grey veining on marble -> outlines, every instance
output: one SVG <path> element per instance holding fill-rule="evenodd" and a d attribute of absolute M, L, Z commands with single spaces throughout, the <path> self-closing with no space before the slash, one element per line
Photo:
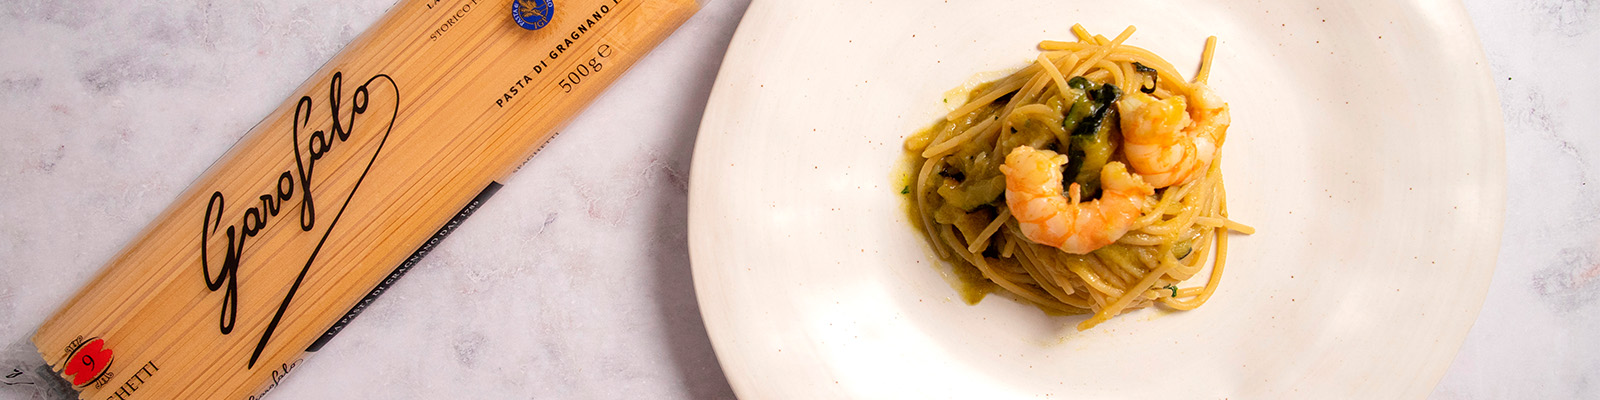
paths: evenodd
<path fill-rule="evenodd" d="M 688 167 L 699 119 L 725 48 L 747 1 L 716 0 L 624 77 L 512 178 L 501 192 L 324 349 L 306 361 L 270 397 L 282 399 L 585 398 L 732 398 L 704 330 L 693 295 L 685 232 Z M 379 17 L 394 1 L 237 0 L 144 2 L 8 0 L 0 3 L 0 343 L 14 343 L 29 334 L 216 158 L 332 55 Z M 1504 241 L 1488 301 L 1434 399 L 1567 398 L 1600 398 L 1600 230 L 1600 185 L 1588 186 L 1600 168 L 1600 32 L 1600 2 L 1589 0 L 1467 0 L 1499 87 L 1507 127 L 1508 195 Z"/>

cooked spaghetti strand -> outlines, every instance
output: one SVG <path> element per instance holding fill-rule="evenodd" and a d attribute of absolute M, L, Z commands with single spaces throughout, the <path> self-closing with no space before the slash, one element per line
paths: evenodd
<path fill-rule="evenodd" d="M 1061 183 L 1067 190 L 1060 204 L 1075 213 L 1085 213 L 1110 190 L 1101 185 L 1102 168 L 1127 162 L 1130 154 L 1123 151 L 1118 98 L 1130 93 L 1164 100 L 1195 97 L 1209 79 L 1217 38 L 1208 37 L 1195 80 L 1187 81 L 1173 65 L 1148 50 L 1125 43 L 1136 29 L 1130 26 L 1114 38 L 1093 35 L 1080 25 L 1071 27 L 1075 41 L 1041 41 L 1039 54 L 1018 72 L 974 89 L 969 101 L 956 107 L 935 125 L 907 139 L 906 149 L 918 168 L 911 196 L 911 213 L 941 257 L 985 282 L 968 287 L 987 288 L 1054 313 L 1091 314 L 1076 327 L 1085 330 L 1129 310 L 1158 305 L 1179 311 L 1200 307 L 1216 293 L 1226 263 L 1229 232 L 1252 234 L 1255 229 L 1228 217 L 1219 155 L 1196 168 L 1192 178 L 1135 195 L 1145 197 L 1126 206 L 1133 213 L 1125 233 L 1085 248 L 1086 254 L 1067 253 L 1059 242 L 1034 241 L 1027 231 L 1040 229 L 1037 209 L 1014 215 L 1006 200 L 1013 190 L 1005 177 L 1015 173 L 1062 173 Z M 1049 150 L 1070 160 L 1058 171 L 1026 171 L 1001 169 L 1009 153 L 1021 146 Z M 1078 224 L 1059 229 L 1095 229 L 1095 225 Z M 1184 284 L 1192 278 L 1206 282 Z M 1201 276 L 1209 262 L 1210 272 Z"/>

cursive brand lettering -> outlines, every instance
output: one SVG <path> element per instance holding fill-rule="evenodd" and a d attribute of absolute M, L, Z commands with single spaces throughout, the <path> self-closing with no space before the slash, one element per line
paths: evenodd
<path fill-rule="evenodd" d="M 285 377 L 301 362 L 297 360 L 291 363 L 284 363 L 270 372 L 271 382 L 259 393 L 248 397 L 247 400 L 261 400 L 269 392 L 278 386 Z"/>
<path fill-rule="evenodd" d="M 299 196 L 299 228 L 304 233 L 319 228 L 316 197 L 312 189 L 317 177 L 317 162 L 331 155 L 357 131 L 358 116 L 367 114 L 371 98 L 371 85 L 381 80 L 393 89 L 394 100 L 399 101 L 398 85 L 386 74 L 377 74 L 355 89 L 350 98 L 346 114 L 341 118 L 343 83 L 341 72 L 335 72 L 330 79 L 326 108 L 332 124 L 326 131 L 309 126 L 317 106 L 310 96 L 303 96 L 297 103 L 291 124 L 291 146 L 294 162 L 293 169 L 281 172 L 269 192 L 259 196 L 260 203 L 244 210 L 236 225 L 222 226 L 227 205 L 226 195 L 216 190 L 208 201 L 201 229 L 201 264 L 205 282 L 209 291 L 223 290 L 222 306 L 219 316 L 219 332 L 225 335 L 231 333 L 237 318 L 239 267 L 244 258 L 246 240 L 261 234 L 271 220 L 283 210 L 283 204 Z M 394 105 L 383 130 L 367 133 L 380 136 L 377 147 L 331 219 L 321 230 L 321 235 L 262 335 L 248 362 L 248 367 L 252 368 L 280 322 L 288 306 L 318 254 L 380 153 L 397 116 L 398 104 Z M 227 239 L 221 265 L 214 264 L 210 243 L 219 233 Z"/>

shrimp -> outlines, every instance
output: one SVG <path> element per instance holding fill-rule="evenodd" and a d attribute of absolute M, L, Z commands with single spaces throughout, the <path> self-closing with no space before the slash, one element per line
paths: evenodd
<path fill-rule="evenodd" d="M 1116 241 L 1128 231 L 1154 192 L 1152 187 L 1137 176 L 1130 174 L 1125 165 L 1119 162 L 1110 162 L 1101 169 L 1101 183 L 1103 191 L 1100 199 L 1080 203 L 1078 183 L 1071 184 L 1071 199 L 1062 196 L 1062 172 L 1060 166 L 1068 162 L 1068 157 L 1049 150 L 1040 150 L 1024 145 L 1016 148 L 1010 152 L 1000 170 L 1006 177 L 1006 200 L 1011 213 L 1016 218 L 1025 237 L 1037 243 L 1059 248 L 1069 253 L 1086 254 Z"/>
<path fill-rule="evenodd" d="M 1124 153 L 1129 165 L 1153 187 L 1160 188 L 1185 183 L 1197 177 L 1208 168 L 1223 140 L 1230 121 L 1228 105 L 1208 87 L 1201 83 L 1193 83 L 1192 88 L 1193 107 L 1187 107 L 1185 96 L 1176 96 L 1161 100 L 1143 93 L 1132 93 L 1118 102 L 1124 145 Z"/>

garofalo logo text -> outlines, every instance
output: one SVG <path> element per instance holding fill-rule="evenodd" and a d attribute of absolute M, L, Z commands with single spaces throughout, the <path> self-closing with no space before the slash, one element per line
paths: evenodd
<path fill-rule="evenodd" d="M 384 74 L 374 75 L 356 88 L 350 98 L 349 107 L 342 107 L 342 72 L 332 74 L 326 103 L 320 109 L 310 96 L 302 96 L 295 109 L 289 140 L 284 146 L 284 150 L 293 152 L 294 165 L 280 174 L 273 185 L 262 190 L 260 195 L 245 202 L 248 207 L 234 224 L 223 226 L 228 204 L 227 196 L 221 191 L 214 191 L 208 202 L 200 231 L 201 263 L 205 283 L 210 291 L 224 291 L 219 315 L 219 332 L 225 335 L 232 333 L 237 316 L 239 295 L 238 276 L 247 241 L 261 233 L 284 208 L 292 208 L 293 201 L 299 202 L 299 226 L 302 231 L 320 235 L 253 351 L 246 367 L 253 368 L 322 248 L 378 157 L 397 117 L 399 90 L 393 79 Z M 317 162 L 341 151 L 348 152 L 342 145 L 364 135 L 379 137 L 371 155 L 349 155 L 353 160 L 365 158 L 366 163 L 352 162 L 345 165 L 363 168 L 354 183 L 346 190 L 332 188 L 313 194 L 311 189 L 318 178 Z M 377 90 L 395 98 L 378 104 L 393 104 L 392 109 L 371 110 L 374 85 L 386 85 L 388 90 Z M 319 219 L 319 198 L 328 195 L 336 208 L 330 218 Z M 331 118 L 331 126 L 324 130 L 308 125 L 316 112 L 326 112 Z M 211 242 L 226 240 L 226 251 L 219 255 L 209 249 Z M 329 205 L 327 198 L 323 198 L 321 205 Z M 341 109 L 348 110 L 341 119 Z"/>

